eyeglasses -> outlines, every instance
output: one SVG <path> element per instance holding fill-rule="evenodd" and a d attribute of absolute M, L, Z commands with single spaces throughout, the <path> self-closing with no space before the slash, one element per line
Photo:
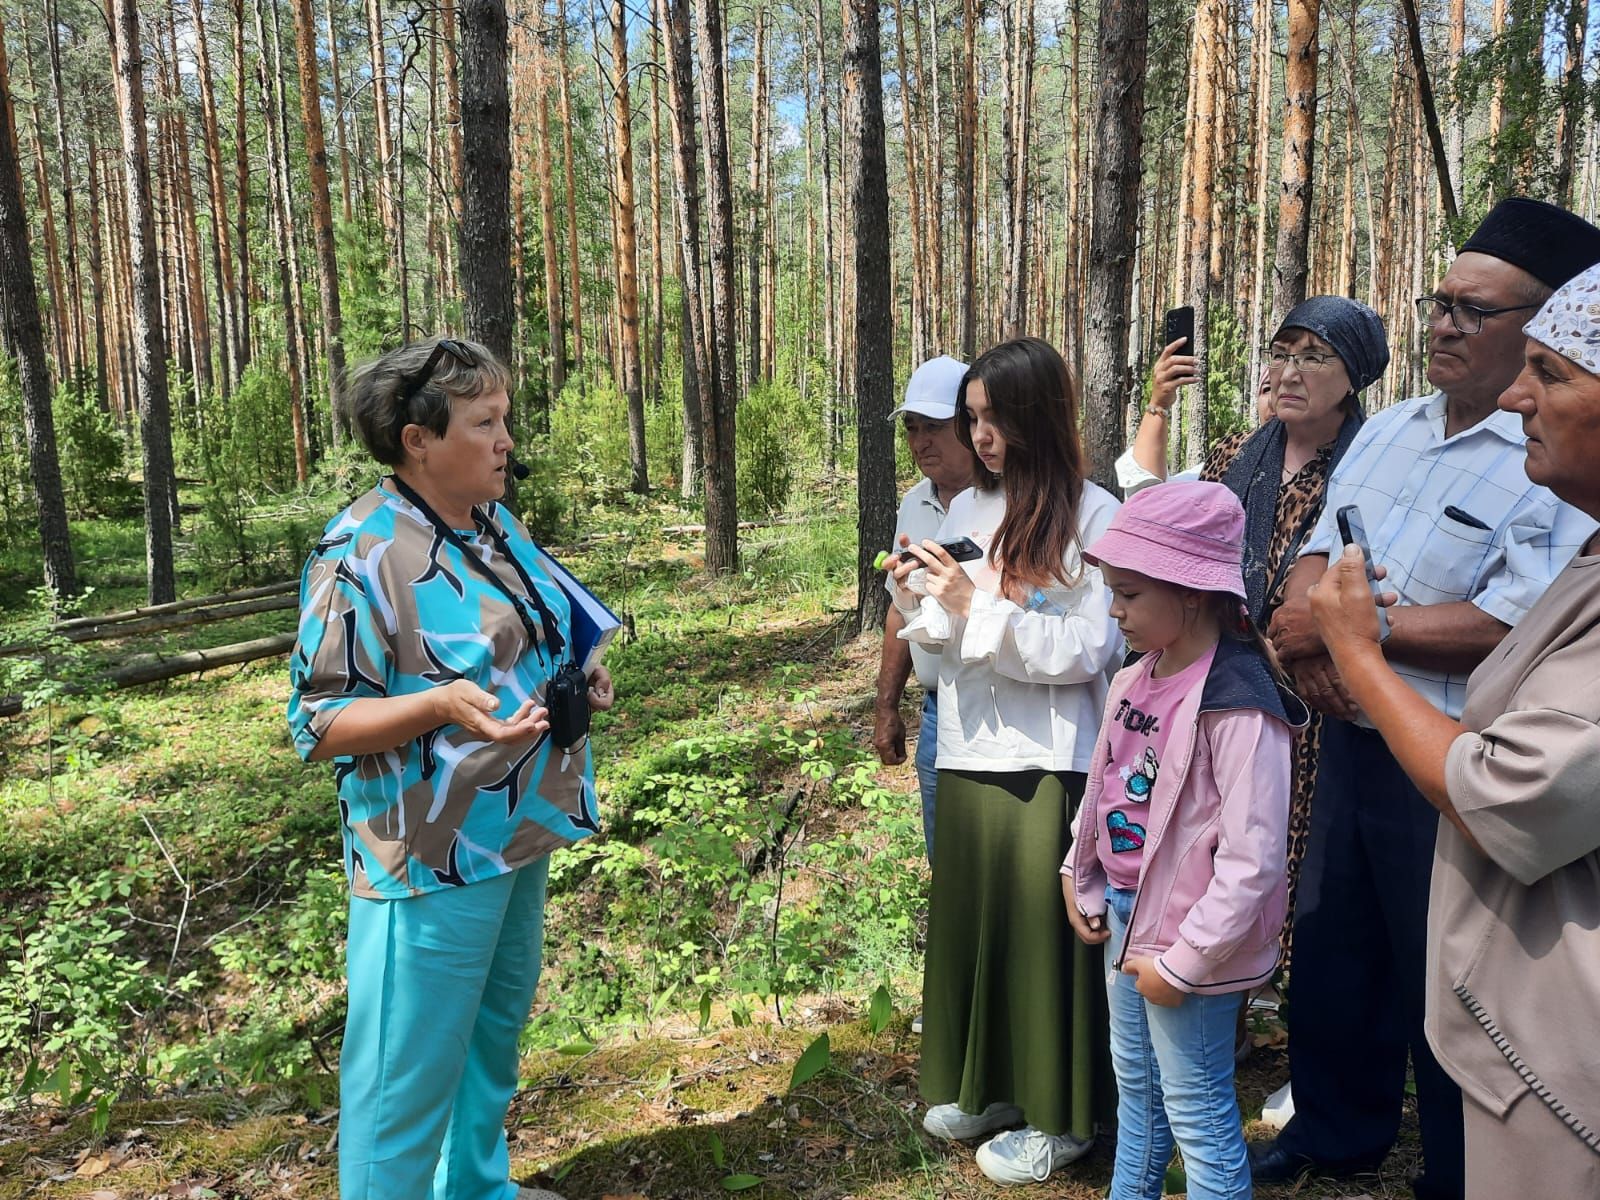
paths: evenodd
<path fill-rule="evenodd" d="M 431 379 L 435 370 L 445 354 L 449 354 L 464 367 L 474 368 L 480 365 L 477 357 L 466 343 L 455 339 L 440 338 L 421 368 L 406 381 L 399 394 L 399 405 L 403 408 Z"/>
<path fill-rule="evenodd" d="M 1465 302 L 1448 302 L 1440 297 L 1427 296 L 1417 298 L 1415 304 L 1419 319 L 1425 327 L 1441 321 L 1447 313 L 1454 328 L 1463 335 L 1474 335 L 1481 331 L 1485 318 L 1506 313 L 1540 308 L 1540 304 L 1534 303 L 1494 308 L 1485 308 Z"/>
<path fill-rule="evenodd" d="M 1269 349 L 1263 353 L 1270 372 L 1277 373 L 1283 371 L 1291 362 L 1301 374 L 1315 374 L 1341 361 L 1336 354 L 1308 353 L 1291 353 L 1279 350 Z"/>

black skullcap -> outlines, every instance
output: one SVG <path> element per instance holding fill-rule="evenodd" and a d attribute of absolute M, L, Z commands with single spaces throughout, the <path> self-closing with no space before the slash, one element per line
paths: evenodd
<path fill-rule="evenodd" d="M 1590 266 L 1600 262 L 1600 230 L 1572 212 L 1548 203 L 1524 197 L 1511 197 L 1498 202 L 1459 251 L 1488 254 L 1523 269 L 1550 288 L 1558 288 Z"/>
<path fill-rule="evenodd" d="M 1306 299 L 1292 308 L 1282 321 L 1273 341 L 1291 328 L 1308 330 L 1328 343 L 1336 352 L 1346 368 L 1353 391 L 1359 393 L 1382 375 L 1391 359 L 1384 326 L 1377 313 L 1363 303 L 1340 296 L 1317 296 Z"/>

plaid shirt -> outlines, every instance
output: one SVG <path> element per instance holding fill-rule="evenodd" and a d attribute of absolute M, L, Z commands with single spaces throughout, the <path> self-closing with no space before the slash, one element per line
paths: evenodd
<path fill-rule="evenodd" d="M 1508 625 L 1516 625 L 1596 528 L 1596 522 L 1527 479 L 1525 441 L 1519 417 L 1500 411 L 1449 438 L 1445 436 L 1446 397 L 1437 393 L 1408 400 L 1373 416 L 1364 425 L 1328 483 L 1326 508 L 1301 554 L 1333 554 L 1341 547 L 1335 515 L 1343 505 L 1358 505 L 1375 560 L 1387 568 L 1386 589 L 1398 592 L 1400 605 L 1427 605 L 1466 601 Z M 1450 673 L 1394 662 L 1393 669 L 1441 711 L 1458 719 L 1464 702 L 1468 673 Z"/>

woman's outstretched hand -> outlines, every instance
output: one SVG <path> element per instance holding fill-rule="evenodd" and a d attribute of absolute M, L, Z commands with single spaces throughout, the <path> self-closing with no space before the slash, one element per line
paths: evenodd
<path fill-rule="evenodd" d="M 498 743 L 514 743 L 533 740 L 548 729 L 548 711 L 531 699 L 524 701 L 511 716 L 503 720 L 492 715 L 499 704 L 495 697 L 464 677 L 435 688 L 431 694 L 440 725 L 454 724 L 486 740 Z"/>

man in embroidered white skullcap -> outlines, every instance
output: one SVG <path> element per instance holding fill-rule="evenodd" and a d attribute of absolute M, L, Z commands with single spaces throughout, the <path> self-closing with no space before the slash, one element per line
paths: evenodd
<path fill-rule="evenodd" d="M 1462 1097 L 1425 1037 L 1427 897 L 1439 816 L 1333 671 L 1306 596 L 1343 547 L 1335 514 L 1351 504 L 1359 511 L 1374 559 L 1387 569 L 1386 587 L 1397 594 L 1382 652 L 1395 673 L 1450 721 L 1460 718 L 1470 674 L 1519 623 L 1594 529 L 1592 520 L 1525 475 L 1524 432 L 1513 414 L 1497 410 L 1496 401 L 1522 370 L 1523 327 L 1554 291 L 1600 259 L 1600 229 L 1556 205 L 1513 197 L 1494 206 L 1431 292 L 1416 301 L 1428 345 L 1431 392 L 1371 415 L 1328 480 L 1324 513 L 1302 549 L 1268 633 L 1306 700 L 1326 715 L 1294 916 L 1289 1056 L 1294 1115 L 1275 1142 L 1252 1148 L 1252 1173 L 1257 1183 L 1282 1182 L 1309 1171 L 1338 1176 L 1376 1168 L 1394 1145 L 1407 1107 L 1408 1063 L 1423 1152 L 1422 1172 L 1411 1182 L 1416 1200 L 1459 1200 L 1463 1192 Z"/>
<path fill-rule="evenodd" d="M 1600 534 L 1591 533 L 1508 637 L 1472 674 L 1459 722 L 1439 711 L 1391 670 L 1377 641 L 1370 595 L 1359 556 L 1341 558 L 1312 591 L 1314 618 L 1352 695 L 1427 801 L 1439 812 L 1427 925 L 1426 1035 L 1438 1060 L 1462 1091 L 1466 1200 L 1600 1196 L 1600 1022 L 1600 687 Z M 1499 398 L 1499 408 L 1520 418 L 1527 440 L 1526 475 L 1595 522 L 1600 515 L 1600 270 L 1597 265 L 1563 285 L 1525 328 L 1525 367 Z"/>

